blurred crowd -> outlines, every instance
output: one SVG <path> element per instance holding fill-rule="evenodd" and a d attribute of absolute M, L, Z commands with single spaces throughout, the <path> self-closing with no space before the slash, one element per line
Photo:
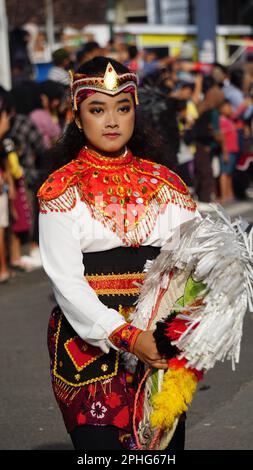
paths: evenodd
<path fill-rule="evenodd" d="M 63 133 L 72 118 L 68 69 L 77 70 L 82 63 L 96 56 L 105 55 L 118 60 L 138 74 L 140 85 L 138 114 L 143 115 L 152 128 L 152 132 L 161 135 L 161 146 L 156 150 L 161 156 L 161 161 L 181 176 L 200 205 L 217 201 L 223 204 L 249 197 L 252 182 L 253 150 L 252 128 L 253 110 L 253 74 L 242 65 L 228 69 L 220 64 L 204 65 L 178 57 L 158 56 L 155 50 L 138 51 L 137 47 L 112 40 L 103 48 L 95 41 L 88 42 L 75 52 L 62 48 L 54 51 L 52 66 L 45 81 L 37 83 L 34 67 L 29 55 L 27 32 L 19 32 L 16 37 L 12 37 L 10 46 L 13 88 L 9 92 L 0 87 L 0 283 L 6 283 L 17 271 L 24 272 L 39 268 L 41 264 L 38 240 L 38 205 L 35 193 L 47 175 L 46 162 L 50 149 Z M 28 252 L 24 256 L 22 248 L 24 243 Z"/>

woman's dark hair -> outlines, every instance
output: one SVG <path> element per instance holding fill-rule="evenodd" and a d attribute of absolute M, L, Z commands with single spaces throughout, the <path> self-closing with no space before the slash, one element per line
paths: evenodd
<path fill-rule="evenodd" d="M 132 137 L 128 143 L 128 147 L 136 157 L 143 157 L 170 166 L 170 155 L 167 154 L 167 147 L 164 143 L 162 138 L 154 128 L 147 125 L 146 114 L 142 112 L 140 103 L 136 117 L 134 132 Z M 74 120 L 68 126 L 65 132 L 58 142 L 48 153 L 45 159 L 47 168 L 50 172 L 61 167 L 77 157 L 78 153 L 86 143 L 85 136 L 78 128 Z M 85 74 L 88 76 L 104 76 L 105 71 L 109 61 L 117 73 L 121 74 L 125 73 L 129 73 L 129 69 L 120 63 L 111 58 L 99 56 L 82 64 L 76 73 Z"/>

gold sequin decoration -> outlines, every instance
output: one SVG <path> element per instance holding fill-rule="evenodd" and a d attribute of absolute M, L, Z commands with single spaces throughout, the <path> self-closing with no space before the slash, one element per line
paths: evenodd
<path fill-rule="evenodd" d="M 59 361 L 59 366 L 62 367 L 63 366 L 63 362 L 61 361 Z"/>
<path fill-rule="evenodd" d="M 127 182 L 131 182 L 129 175 L 126 173 L 124 173 L 124 178 Z"/>
<path fill-rule="evenodd" d="M 132 189 L 130 187 L 127 191 L 127 195 L 130 196 L 131 196 L 132 193 Z"/>
<path fill-rule="evenodd" d="M 112 178 L 113 182 L 117 184 L 120 184 L 121 182 L 121 178 L 117 175 L 113 175 Z"/>
<path fill-rule="evenodd" d="M 101 370 L 104 372 L 106 372 L 108 369 L 108 365 L 106 364 L 102 364 L 101 366 Z"/>
<path fill-rule="evenodd" d="M 98 171 L 94 171 L 93 173 L 93 177 L 96 178 L 98 177 L 99 173 Z"/>
<path fill-rule="evenodd" d="M 103 182 L 107 184 L 109 181 L 109 177 L 108 176 L 104 176 L 103 181 Z"/>
<path fill-rule="evenodd" d="M 148 190 L 146 186 L 143 186 L 141 190 L 144 195 L 147 191 Z"/>
<path fill-rule="evenodd" d="M 118 186 L 117 189 L 117 193 L 119 196 L 123 196 L 125 192 L 125 190 L 123 186 Z"/>
<path fill-rule="evenodd" d="M 75 377 L 76 381 L 79 381 L 81 377 L 80 374 L 76 374 Z"/>
<path fill-rule="evenodd" d="M 113 193 L 113 188 L 109 187 L 107 193 L 107 194 L 112 195 Z"/>

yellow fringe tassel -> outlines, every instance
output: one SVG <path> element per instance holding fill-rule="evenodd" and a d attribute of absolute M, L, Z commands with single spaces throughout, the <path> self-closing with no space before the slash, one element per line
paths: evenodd
<path fill-rule="evenodd" d="M 178 418 L 181 414 L 187 410 L 188 406 L 191 402 L 197 386 L 197 379 L 193 372 L 185 368 L 181 368 L 177 369 L 169 369 L 164 375 L 164 379 L 161 392 L 159 392 L 152 398 L 153 411 L 151 415 L 151 427 L 158 428 L 166 429 L 171 428 L 176 418 Z"/>

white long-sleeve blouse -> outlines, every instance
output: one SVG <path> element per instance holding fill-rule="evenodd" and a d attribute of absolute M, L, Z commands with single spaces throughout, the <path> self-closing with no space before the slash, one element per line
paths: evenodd
<path fill-rule="evenodd" d="M 65 212 L 53 212 L 41 213 L 39 217 L 40 247 L 43 266 L 52 283 L 53 291 L 58 304 L 69 322 L 78 335 L 90 344 L 100 347 L 105 353 L 114 345 L 107 339 L 114 330 L 126 322 L 116 309 L 106 307 L 99 299 L 95 291 L 89 284 L 84 275 L 85 270 L 82 253 L 103 251 L 125 246 L 117 234 L 92 217 L 85 202 L 81 201 L 77 189 L 75 189 L 76 197 L 75 207 Z M 158 215 L 155 225 L 151 233 L 140 245 L 144 246 L 151 245 L 155 247 L 162 247 L 173 234 L 171 243 L 176 243 L 180 232 L 179 225 L 199 215 L 197 211 L 190 211 L 172 203 L 168 203 L 164 212 Z"/>

